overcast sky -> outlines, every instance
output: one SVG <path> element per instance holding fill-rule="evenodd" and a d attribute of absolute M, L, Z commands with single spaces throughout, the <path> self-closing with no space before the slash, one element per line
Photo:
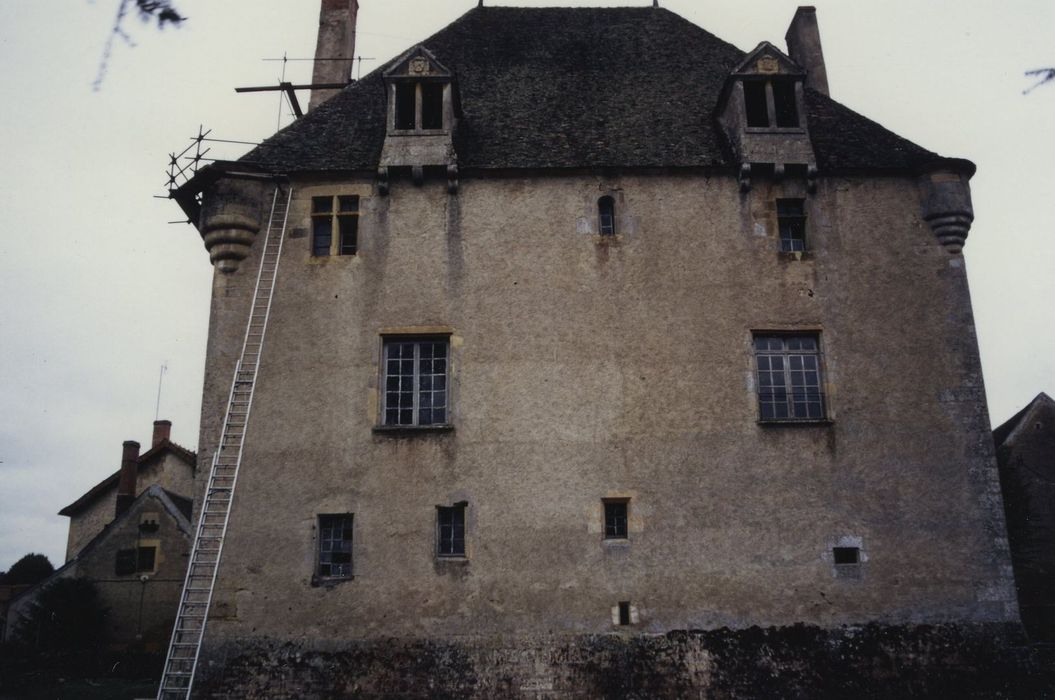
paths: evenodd
<path fill-rule="evenodd" d="M 212 269 L 194 227 L 167 223 L 183 216 L 174 202 L 163 199 L 167 153 L 182 149 L 201 123 L 225 140 L 260 141 L 291 119 L 274 94 L 235 95 L 235 86 L 275 84 L 284 65 L 262 59 L 312 56 L 318 17 L 318 0 L 174 0 L 189 22 L 161 32 L 132 18 L 125 24 L 136 45 L 116 44 L 101 90 L 91 89 L 119 0 L 0 1 L 0 79 L 2 83 L 0 195 L 4 224 L 0 245 L 0 571 L 29 551 L 42 551 L 58 566 L 64 559 L 67 519 L 55 513 L 119 467 L 122 440 L 135 438 L 148 447 L 162 363 L 168 363 L 160 399 L 160 417 L 174 420 L 173 439 L 196 449 Z M 816 0 L 832 97 L 919 144 L 947 156 L 967 157 L 979 165 L 972 187 L 977 218 L 965 248 L 993 425 L 1001 423 L 1042 390 L 1055 396 L 1055 274 L 1052 165 L 1055 161 L 1055 83 L 1024 96 L 1026 70 L 1055 64 L 1055 4 L 1049 0 L 883 0 Z M 365 57 L 364 73 L 475 7 L 477 0 L 360 0 L 357 53 Z M 779 46 L 797 4 L 792 0 L 662 0 L 661 4 L 747 51 L 765 39 Z M 487 5 L 650 5 L 652 0 L 549 2 L 487 0 Z M 287 80 L 310 82 L 310 62 L 286 63 Z M 246 147 L 218 146 L 215 155 L 236 158 Z M 876 348 L 876 362 L 898 348 Z"/>

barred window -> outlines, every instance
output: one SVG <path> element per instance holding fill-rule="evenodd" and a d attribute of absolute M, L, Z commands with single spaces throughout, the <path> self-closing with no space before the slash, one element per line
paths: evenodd
<path fill-rule="evenodd" d="M 605 528 L 605 539 L 627 539 L 628 535 L 628 499 L 607 499 L 603 501 L 604 506 Z"/>
<path fill-rule="evenodd" d="M 804 208 L 804 199 L 777 199 L 778 224 L 780 240 L 780 249 L 784 252 L 797 252 L 806 250 L 806 218 Z"/>
<path fill-rule="evenodd" d="M 448 412 L 449 340 L 445 338 L 410 339 L 390 338 L 384 341 L 384 387 L 383 424 L 387 426 L 418 426 L 443 425 L 448 422 Z"/>
<path fill-rule="evenodd" d="M 334 255 L 355 255 L 357 251 L 358 217 L 359 213 L 359 197 L 352 195 L 312 197 L 312 255 L 318 257 Z"/>
<path fill-rule="evenodd" d="M 442 557 L 465 557 L 465 504 L 458 504 L 449 507 L 437 506 L 437 525 L 438 533 L 437 556 Z"/>
<path fill-rule="evenodd" d="M 318 515 L 318 540 L 319 544 L 317 574 L 320 578 L 352 578 L 352 558 L 353 514 L 348 514 Z"/>
<path fill-rule="evenodd" d="M 813 421 L 826 419 L 821 371 L 818 335 L 767 335 L 755 334 L 754 345 L 757 367 L 759 407 L 761 421 Z"/>

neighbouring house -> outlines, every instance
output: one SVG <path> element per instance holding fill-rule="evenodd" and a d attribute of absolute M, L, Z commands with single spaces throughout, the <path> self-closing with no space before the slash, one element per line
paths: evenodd
<path fill-rule="evenodd" d="M 194 561 L 200 578 L 185 594 L 164 697 L 179 697 L 192 671 L 205 607 L 209 610 L 197 671 L 201 696 L 366 696 L 420 692 L 479 697 L 703 696 L 741 678 L 727 655 L 744 648 L 743 668 L 754 668 L 787 638 L 802 656 L 829 654 L 844 669 L 770 696 L 809 696 L 824 679 L 871 688 L 892 664 L 909 685 L 968 678 L 966 689 L 985 689 L 997 631 L 1020 628 L 962 247 L 973 219 L 969 161 L 937 155 L 842 105 L 830 96 L 815 11 L 803 6 L 790 21 L 786 51 L 767 41 L 745 52 L 663 8 L 525 8 L 480 6 L 333 95 L 239 160 L 206 166 L 172 195 L 196 223 L 215 267 L 203 399 L 196 503 L 206 508 Z M 316 83 L 347 83 L 347 64 L 332 52 L 355 32 L 356 0 L 322 0 Z M 800 680 L 817 658 L 779 667 Z M 919 105 L 919 119 L 946 118 L 939 105 Z M 869 633 L 827 631 L 868 624 Z"/>
<path fill-rule="evenodd" d="M 172 628 L 191 544 L 192 529 L 190 523 L 196 454 L 170 440 L 171 422 L 155 421 L 151 448 L 140 455 L 140 444 L 132 440 L 123 444 L 121 467 L 59 513 L 71 517 L 66 560 L 50 577 L 11 599 L 5 629 L 9 639 L 36 599 L 36 593 L 58 578 L 85 578 L 95 583 L 102 606 L 107 610 L 104 637 L 112 648 L 130 647 L 155 652 L 163 650 Z"/>
<path fill-rule="evenodd" d="M 1041 640 L 1055 641 L 1055 402 L 1043 391 L 1021 410 L 992 432 L 1000 473 L 1011 553 L 1022 620 L 1031 637 Z"/>

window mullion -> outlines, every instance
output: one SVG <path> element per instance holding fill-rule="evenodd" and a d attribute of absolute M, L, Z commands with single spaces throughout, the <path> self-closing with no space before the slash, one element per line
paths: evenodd
<path fill-rule="evenodd" d="M 782 346 L 784 382 L 788 415 L 791 418 L 796 418 L 794 410 L 794 391 L 791 373 L 791 354 L 787 348 L 787 341 L 782 339 Z"/>
<path fill-rule="evenodd" d="M 419 425 L 419 402 L 420 380 L 420 352 L 421 344 L 416 342 L 413 345 L 414 350 L 413 355 L 414 361 L 412 379 L 412 425 Z"/>
<path fill-rule="evenodd" d="M 766 101 L 768 124 L 770 128 L 777 126 L 777 117 L 775 97 L 771 80 L 765 80 L 765 89 Z"/>

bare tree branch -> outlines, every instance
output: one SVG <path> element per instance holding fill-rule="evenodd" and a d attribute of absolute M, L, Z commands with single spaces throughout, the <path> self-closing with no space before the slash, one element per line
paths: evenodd
<path fill-rule="evenodd" d="M 1026 71 L 1025 74 L 1028 77 L 1039 77 L 1038 81 L 1035 84 L 1023 91 L 1023 94 L 1027 94 L 1036 88 L 1049 82 L 1055 81 L 1055 68 L 1045 68 Z"/>
<path fill-rule="evenodd" d="M 98 91 L 106 74 L 116 38 L 122 40 L 125 44 L 134 47 L 135 43 L 123 28 L 123 23 L 131 5 L 135 6 L 141 20 L 148 21 L 153 18 L 157 18 L 158 26 L 161 30 L 168 24 L 178 26 L 187 19 L 179 13 L 170 0 L 120 0 L 113 26 L 104 48 L 97 75 L 93 83 L 93 90 Z"/>

